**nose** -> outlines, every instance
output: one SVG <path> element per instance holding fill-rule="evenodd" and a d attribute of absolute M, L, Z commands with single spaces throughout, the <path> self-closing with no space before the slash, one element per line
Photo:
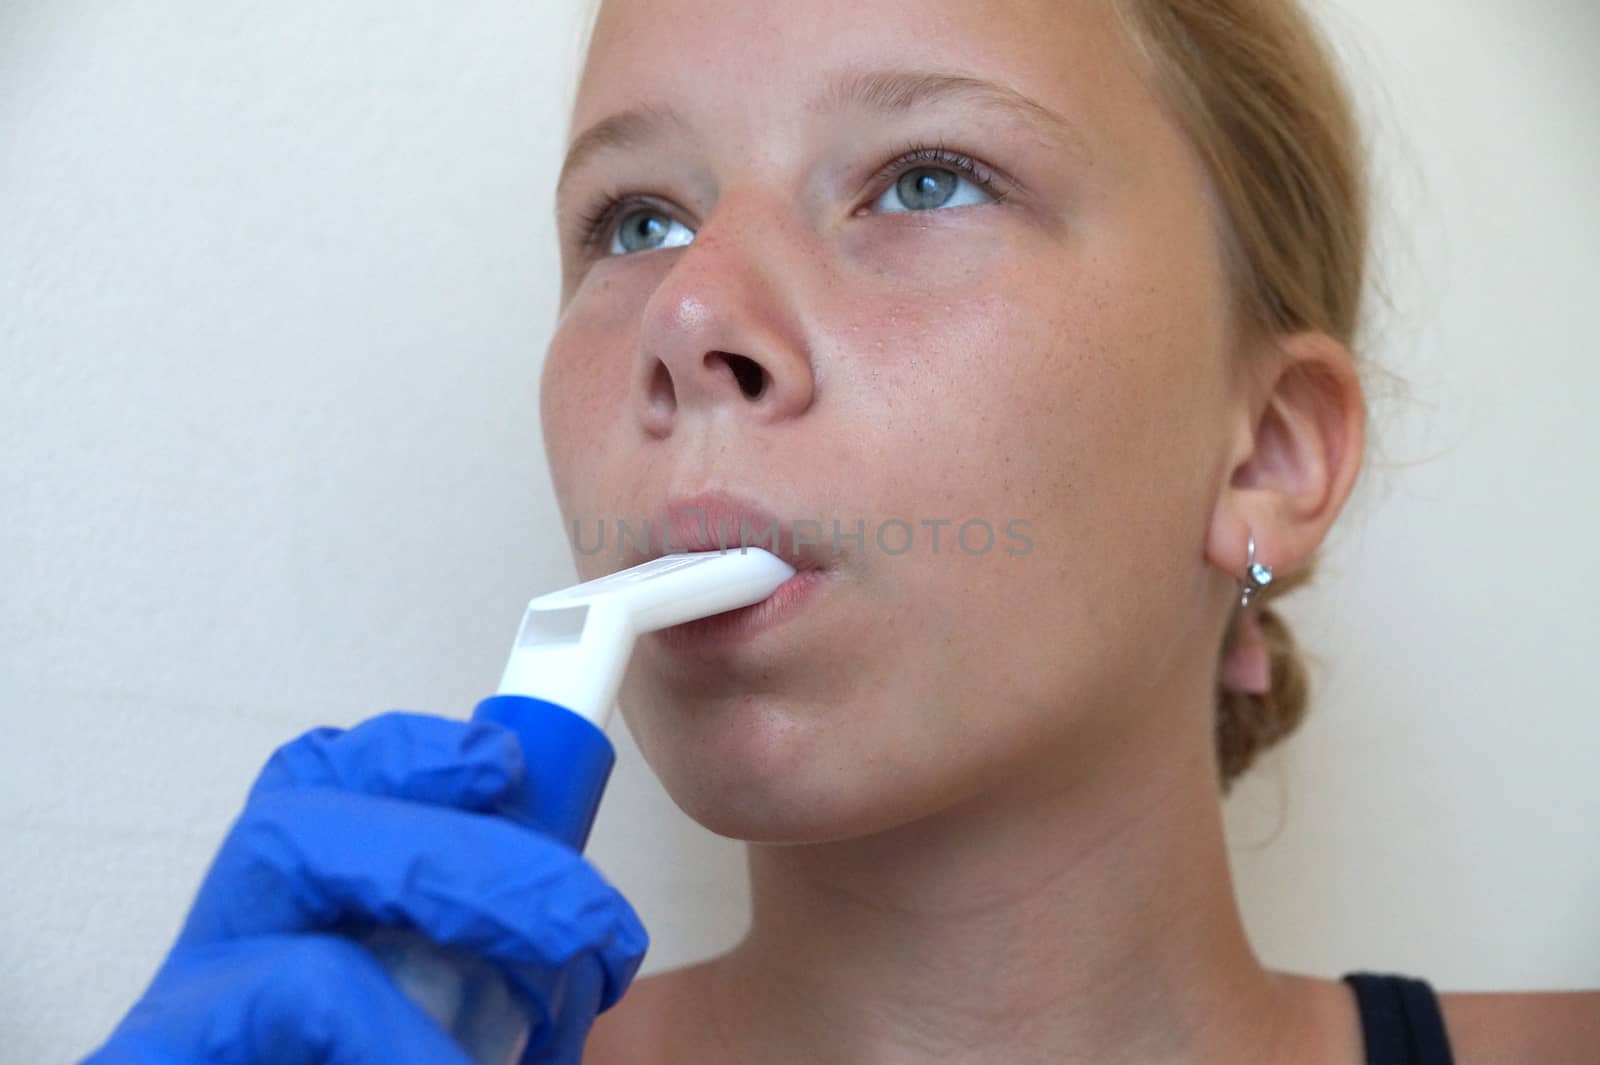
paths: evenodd
<path fill-rule="evenodd" d="M 731 236 L 731 215 L 719 212 L 720 227 L 707 222 L 677 256 L 644 308 L 634 386 L 637 414 L 648 433 L 665 438 L 687 420 L 716 418 L 731 413 L 745 423 L 770 424 L 799 415 L 811 405 L 815 387 L 814 372 L 792 297 L 786 297 L 781 276 L 795 277 L 781 257 L 754 254 L 754 247 L 780 247 L 774 225 L 756 225 L 746 211 L 742 239 Z"/>

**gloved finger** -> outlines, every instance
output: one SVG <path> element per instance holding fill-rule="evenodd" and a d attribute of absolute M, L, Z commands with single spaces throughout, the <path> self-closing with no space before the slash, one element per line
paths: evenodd
<path fill-rule="evenodd" d="M 619 999 L 641 963 L 650 941 L 633 907 L 580 853 L 552 837 L 501 818 L 375 796 L 323 789 L 295 789 L 263 793 L 246 806 L 213 861 L 177 943 L 186 948 L 233 938 L 331 928 L 354 921 L 415 928 L 434 941 L 470 950 L 497 961 L 555 971 L 587 951 L 599 957 L 607 977 L 602 1009 Z"/>
<path fill-rule="evenodd" d="M 239 940 L 171 954 L 150 987 L 103 1046 L 84 1061 L 83 1065 L 198 1065 L 217 1061 L 238 1065 L 472 1065 L 460 1049 L 431 1018 L 399 991 L 376 961 L 358 945 L 335 935 L 298 935 Z"/>
<path fill-rule="evenodd" d="M 504 983 L 498 986 L 479 972 L 460 973 L 454 952 L 420 943 L 411 933 L 383 930 L 361 942 L 376 954 L 400 985 L 435 1018 L 449 1018 L 453 1035 L 477 1062 L 505 1061 L 505 1050 L 515 1037 L 506 1028 L 509 1003 L 503 996 L 509 994 L 528 1023 L 526 1041 L 517 1065 L 578 1065 L 604 991 L 605 973 L 594 955 L 583 955 L 562 971 L 525 966 L 501 966 Z M 466 963 L 470 967 L 482 963 L 475 959 Z"/>
<path fill-rule="evenodd" d="M 524 770 L 522 751 L 515 734 L 503 726 L 490 721 L 466 721 L 393 710 L 364 721 L 348 730 L 327 727 L 310 730 L 276 750 L 259 774 L 250 796 L 297 787 L 327 787 L 469 809 L 490 810 L 498 799 L 520 784 Z"/>

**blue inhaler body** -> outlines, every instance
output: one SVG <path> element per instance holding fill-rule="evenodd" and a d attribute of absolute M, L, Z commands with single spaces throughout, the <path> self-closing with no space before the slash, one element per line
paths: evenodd
<path fill-rule="evenodd" d="M 615 760 L 615 750 L 605 731 L 635 640 L 639 634 L 750 605 L 768 597 L 796 572 L 785 561 L 758 548 L 664 556 L 623 571 L 531 600 L 497 693 L 478 703 L 471 720 L 495 722 L 517 734 L 526 771 L 520 787 L 496 812 L 583 852 Z M 436 943 L 411 929 L 382 927 L 361 937 L 403 991 L 453 1037 L 477 1065 L 517 1065 L 531 1045 L 553 1030 L 577 1023 L 585 1032 L 598 1009 L 602 979 L 598 959 L 581 954 L 562 972 L 511 971 L 483 957 Z"/>

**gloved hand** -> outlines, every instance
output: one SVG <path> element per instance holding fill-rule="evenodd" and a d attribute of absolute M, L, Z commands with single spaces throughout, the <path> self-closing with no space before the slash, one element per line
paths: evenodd
<path fill-rule="evenodd" d="M 314 1065 L 470 1065 L 464 1053 L 350 935 L 378 924 L 412 926 L 435 941 L 472 951 L 505 967 L 515 991 L 552 1022 L 533 1034 L 523 1065 L 578 1065 L 593 1016 L 618 1002 L 639 969 L 650 940 L 633 908 L 578 851 L 493 812 L 522 774 L 522 754 L 514 733 L 499 725 L 391 711 L 349 729 L 317 728 L 280 748 L 265 766 L 208 872 L 178 939 L 143 996 L 86 1065 Z M 564 1002 L 536 1001 L 564 970 L 568 982 Z"/>

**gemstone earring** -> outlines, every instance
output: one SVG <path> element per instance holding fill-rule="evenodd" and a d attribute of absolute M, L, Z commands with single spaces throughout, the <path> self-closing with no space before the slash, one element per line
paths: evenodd
<path fill-rule="evenodd" d="M 1255 562 L 1255 543 L 1252 531 L 1249 535 L 1247 569 L 1246 576 L 1241 586 L 1240 607 L 1248 607 L 1253 597 L 1273 581 L 1273 574 L 1270 567 Z"/>

